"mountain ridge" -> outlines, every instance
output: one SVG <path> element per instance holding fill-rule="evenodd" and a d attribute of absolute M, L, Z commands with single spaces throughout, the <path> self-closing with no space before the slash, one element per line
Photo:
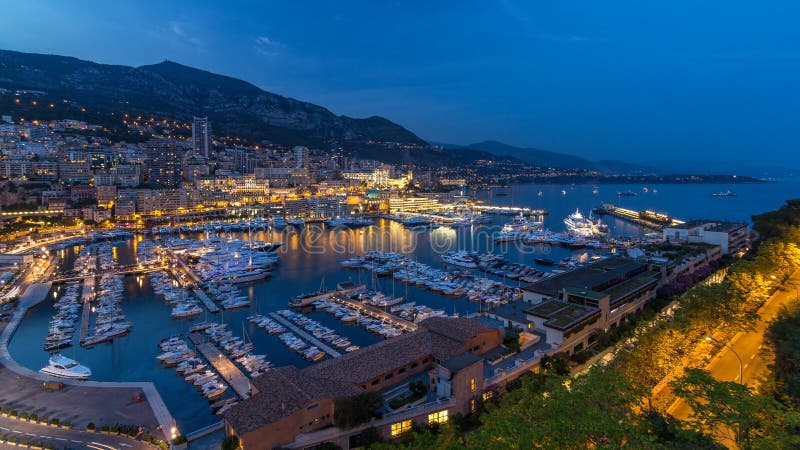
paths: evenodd
<path fill-rule="evenodd" d="M 414 160 L 416 155 L 428 159 L 437 151 L 411 131 L 385 118 L 375 115 L 364 118 L 354 118 L 336 114 L 321 106 L 272 93 L 243 80 L 183 65 L 169 60 L 137 67 L 96 63 L 73 57 L 0 50 L 0 88 L 38 90 L 96 108 L 154 114 L 165 114 L 186 119 L 196 115 L 207 115 L 216 130 L 258 142 L 269 142 L 286 145 L 307 145 L 326 149 L 341 145 L 347 152 L 356 156 Z M 403 151 L 381 156 L 384 150 L 399 147 L 421 150 L 418 155 Z"/>

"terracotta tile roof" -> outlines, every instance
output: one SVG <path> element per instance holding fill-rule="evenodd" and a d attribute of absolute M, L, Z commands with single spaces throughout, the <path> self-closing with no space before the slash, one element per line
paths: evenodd
<path fill-rule="evenodd" d="M 304 369 L 304 372 L 311 376 L 328 378 L 352 383 L 357 385 L 368 382 L 384 374 L 431 354 L 431 338 L 429 332 L 420 330 L 371 345 L 356 352 L 346 354 L 338 358 L 330 359 Z"/>
<path fill-rule="evenodd" d="M 342 396 L 355 395 L 363 391 L 358 387 L 334 380 L 312 377 L 304 373 L 293 366 L 287 366 L 274 369 L 259 377 L 253 379 L 253 383 L 260 392 L 232 407 L 224 413 L 224 418 L 240 436 L 267 424 L 289 415 L 305 407 L 310 403 L 327 398 Z"/>
<path fill-rule="evenodd" d="M 437 334 L 442 335 L 454 340 L 462 342 L 475 335 L 482 332 L 495 330 L 497 329 L 471 319 L 465 318 L 455 318 L 431 317 L 420 322 L 420 326 Z"/>

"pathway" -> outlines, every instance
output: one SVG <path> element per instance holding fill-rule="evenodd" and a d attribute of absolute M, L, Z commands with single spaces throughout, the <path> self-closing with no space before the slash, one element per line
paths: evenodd
<path fill-rule="evenodd" d="M 0 434 L 21 440 L 38 441 L 51 444 L 58 448 L 91 448 L 97 450 L 135 450 L 154 449 L 153 445 L 122 436 L 115 436 L 92 432 L 88 432 L 74 429 L 67 429 L 51 427 L 44 425 L 31 423 L 12 418 L 0 417 Z"/>
<path fill-rule="evenodd" d="M 250 382 L 248 377 L 242 373 L 224 353 L 211 342 L 202 342 L 195 337 L 199 334 L 193 333 L 192 340 L 196 345 L 197 349 L 241 398 L 245 399 L 250 396 Z"/>

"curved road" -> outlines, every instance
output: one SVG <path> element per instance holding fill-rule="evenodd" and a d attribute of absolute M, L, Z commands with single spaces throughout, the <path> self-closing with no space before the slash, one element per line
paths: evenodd
<path fill-rule="evenodd" d="M 0 435 L 31 441 L 40 441 L 52 444 L 57 448 L 108 450 L 151 450 L 155 447 L 147 443 L 120 436 L 113 436 L 100 433 L 93 433 L 71 429 L 54 428 L 43 425 L 30 423 L 19 420 L 0 416 Z M 0 444 L 5 447 L 9 444 Z"/>
<path fill-rule="evenodd" d="M 779 288 L 758 311 L 759 318 L 754 324 L 750 331 L 737 333 L 727 344 L 735 350 L 741 358 L 743 383 L 752 386 L 757 386 L 760 377 L 768 368 L 769 362 L 764 356 L 761 350 L 765 345 L 765 332 L 770 322 L 775 318 L 782 308 L 800 297 L 800 271 L 796 271 Z M 740 368 L 739 361 L 734 353 L 727 347 L 723 347 L 705 368 L 715 379 L 727 381 L 738 381 Z M 678 398 L 673 401 L 666 411 L 677 419 L 686 420 L 691 414 L 691 409 L 683 400 Z M 672 395 L 671 389 L 664 389 L 659 395 Z"/>

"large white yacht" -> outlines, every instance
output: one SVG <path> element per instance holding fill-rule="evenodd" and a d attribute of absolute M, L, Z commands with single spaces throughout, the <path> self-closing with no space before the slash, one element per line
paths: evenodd
<path fill-rule="evenodd" d="M 582 215 L 578 209 L 563 220 L 569 234 L 578 237 L 591 237 L 606 234 L 608 230 L 606 225 L 601 222 L 590 217 L 587 218 Z"/>
<path fill-rule="evenodd" d="M 61 378 L 80 379 L 88 379 L 91 375 L 91 370 L 87 367 L 79 364 L 75 361 L 60 354 L 53 354 L 49 360 L 49 364 L 40 370 L 41 373 Z"/>

